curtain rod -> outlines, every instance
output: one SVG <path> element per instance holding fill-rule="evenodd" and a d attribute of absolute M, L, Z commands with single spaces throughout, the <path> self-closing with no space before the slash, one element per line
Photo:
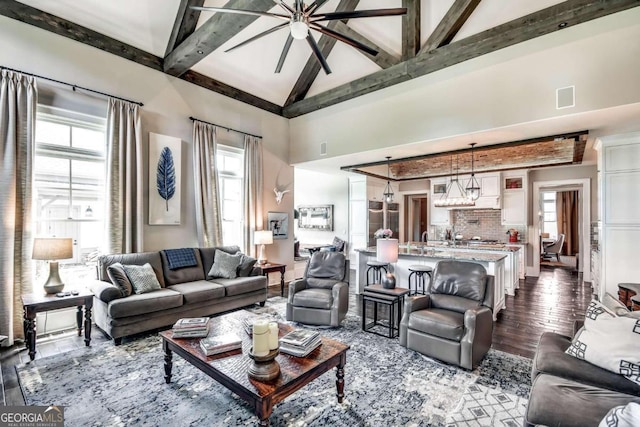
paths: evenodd
<path fill-rule="evenodd" d="M 213 123 L 195 118 L 191 116 L 188 118 L 193 121 L 197 121 L 217 127 L 224 129 L 228 131 L 232 131 L 238 133 L 262 139 L 262 136 L 256 135 L 241 131 L 231 128 L 223 126 Z"/>
<path fill-rule="evenodd" d="M 140 102 L 134 101 L 95 90 L 72 84 L 50 78 L 18 70 L 3 66 L 0 65 L 0 70 L 7 70 L 20 73 L 25 75 L 30 76 L 49 81 L 59 84 L 66 85 L 72 87 L 74 91 L 77 89 L 101 95 L 102 96 L 109 97 L 136 104 L 142 107 L 144 104 Z"/>

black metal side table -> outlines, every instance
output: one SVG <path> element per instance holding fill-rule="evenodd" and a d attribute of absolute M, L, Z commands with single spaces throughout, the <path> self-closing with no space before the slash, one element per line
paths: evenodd
<path fill-rule="evenodd" d="M 362 312 L 361 323 L 363 331 L 372 333 L 390 338 L 394 338 L 398 336 L 399 332 L 399 327 L 402 316 L 402 306 L 404 302 L 404 298 L 410 291 L 405 288 L 398 288 L 388 289 L 384 288 L 379 284 L 364 287 L 362 303 Z M 387 323 L 379 319 L 378 304 L 387 306 L 390 309 Z M 373 321 L 368 323 L 366 308 L 368 302 L 373 302 Z M 377 325 L 387 329 L 387 333 L 385 334 L 379 332 L 374 329 Z"/>

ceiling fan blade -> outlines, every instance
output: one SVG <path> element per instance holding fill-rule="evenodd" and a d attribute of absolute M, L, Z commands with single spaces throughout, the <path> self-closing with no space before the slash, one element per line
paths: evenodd
<path fill-rule="evenodd" d="M 197 10 L 207 12 L 219 12 L 237 14 L 251 15 L 256 16 L 264 16 L 282 19 L 289 21 L 290 17 L 285 15 L 267 12 L 263 12 L 250 10 L 240 9 L 233 9 L 217 7 L 205 7 L 191 6 L 190 9 Z"/>
<path fill-rule="evenodd" d="M 325 3 L 329 0 L 316 0 L 310 5 L 305 9 L 304 13 L 309 15 L 312 14 Z"/>
<path fill-rule="evenodd" d="M 327 75 L 332 72 L 329 66 L 321 52 L 316 42 L 311 33 L 309 33 L 306 39 L 310 46 L 314 55 L 315 55 L 320 64 Z"/>
<path fill-rule="evenodd" d="M 245 45 L 258 39 L 262 37 L 272 33 L 289 25 L 288 23 L 284 23 L 279 25 L 258 34 L 232 47 L 224 51 L 228 52 Z"/>
<path fill-rule="evenodd" d="M 407 8 L 387 8 L 389 9 L 366 10 L 352 11 L 332 12 L 313 15 L 310 20 L 312 22 L 332 20 L 340 20 L 371 17 L 380 17 L 404 15 L 407 13 Z"/>
<path fill-rule="evenodd" d="M 280 73 L 281 70 L 285 61 L 287 55 L 293 41 L 293 37 L 289 34 L 286 41 L 284 46 L 280 57 L 276 68 L 275 73 Z"/>
<path fill-rule="evenodd" d="M 345 43 L 363 51 L 375 57 L 378 53 L 378 51 L 350 37 L 340 33 L 325 26 L 321 25 L 317 23 L 311 23 L 309 27 L 326 35 L 334 38 Z"/>
<path fill-rule="evenodd" d="M 294 9 L 292 8 L 282 0 L 274 0 L 277 4 L 287 11 L 288 13 L 293 14 L 295 13 Z"/>

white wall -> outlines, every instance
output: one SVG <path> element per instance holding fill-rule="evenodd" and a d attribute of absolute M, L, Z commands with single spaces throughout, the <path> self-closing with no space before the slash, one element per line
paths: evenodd
<path fill-rule="evenodd" d="M 347 175 L 332 175 L 296 168 L 295 173 L 295 207 L 306 205 L 333 205 L 333 213 L 334 229 L 330 231 L 299 229 L 296 222 L 296 235 L 301 244 L 331 244 L 334 237 L 336 236 L 348 242 L 349 210 L 349 183 Z"/>
<path fill-rule="evenodd" d="M 0 17 L 0 65 L 64 81 L 145 103 L 141 109 L 145 166 L 141 174 L 144 180 L 144 193 L 148 191 L 147 149 L 149 132 L 182 138 L 182 222 L 180 226 L 144 226 L 144 250 L 150 250 L 197 245 L 193 196 L 192 157 L 192 123 L 189 116 L 263 136 L 265 165 L 264 170 L 265 210 L 293 211 L 293 198 L 286 198 L 276 210 L 275 201 L 269 196 L 277 180 L 293 181 L 292 167 L 288 166 L 289 127 L 286 119 L 218 94 L 102 51 L 5 17 Z M 289 242 L 278 241 L 268 248 L 269 257 L 293 267 L 293 249 L 289 250 L 293 240 L 292 235 Z M 68 88 L 61 86 L 52 88 L 68 98 L 73 96 Z M 238 138 L 220 133 L 221 140 Z M 145 223 L 147 220 L 147 199 L 145 195 Z"/>
<path fill-rule="evenodd" d="M 327 142 L 327 158 L 438 139 L 543 120 L 640 102 L 640 42 L 640 8 L 635 8 L 509 47 L 428 75 L 353 99 L 291 120 L 291 162 L 295 164 L 319 159 L 319 143 Z M 570 85 L 576 86 L 576 107 L 559 110 L 555 109 L 555 89 Z M 505 129 L 498 136 L 506 141 L 514 140 Z"/>

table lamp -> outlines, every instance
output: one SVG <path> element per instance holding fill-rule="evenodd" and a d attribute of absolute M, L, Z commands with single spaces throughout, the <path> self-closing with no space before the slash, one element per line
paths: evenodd
<path fill-rule="evenodd" d="M 254 244 L 260 245 L 260 251 L 258 261 L 259 265 L 263 265 L 267 263 L 267 260 L 265 250 L 265 245 L 273 243 L 273 234 L 271 230 L 256 230 L 254 233 Z"/>
<path fill-rule="evenodd" d="M 398 261 L 398 257 L 399 243 L 398 239 L 388 239 L 377 239 L 376 244 L 377 245 L 376 252 L 377 261 L 389 263 L 389 271 L 382 277 L 381 281 L 382 287 L 390 289 L 395 288 L 396 283 L 396 279 L 392 272 L 392 264 Z"/>
<path fill-rule="evenodd" d="M 44 260 L 49 261 L 49 276 L 44 285 L 44 289 L 47 294 L 54 294 L 63 290 L 65 284 L 60 280 L 58 264 L 57 260 L 64 259 L 68 259 L 73 257 L 72 238 L 35 238 L 33 248 L 32 259 L 37 260 Z"/>

